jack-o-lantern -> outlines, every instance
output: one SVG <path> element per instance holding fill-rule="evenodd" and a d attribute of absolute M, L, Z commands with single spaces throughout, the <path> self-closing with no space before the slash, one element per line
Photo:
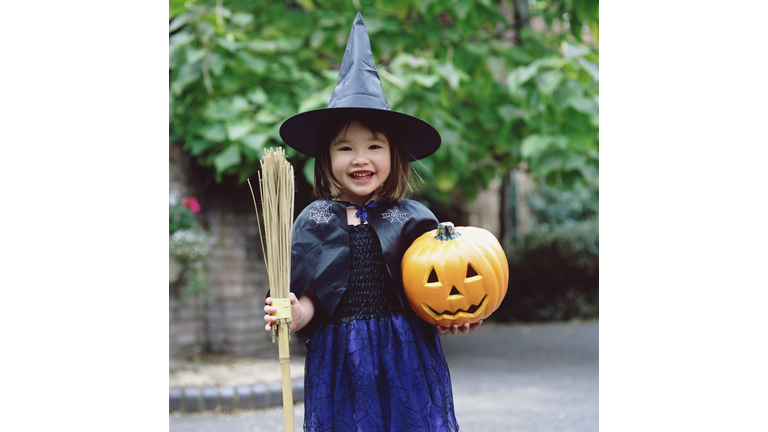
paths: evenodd
<path fill-rule="evenodd" d="M 486 230 L 474 227 L 455 227 L 451 222 L 439 223 L 437 229 L 426 233 L 415 240 L 404 255 L 401 266 L 405 293 L 411 307 L 418 316 L 429 323 L 446 327 L 456 324 L 460 326 L 466 323 L 473 323 L 488 317 L 498 308 L 507 291 L 509 272 L 508 262 L 501 246 L 495 236 Z"/>

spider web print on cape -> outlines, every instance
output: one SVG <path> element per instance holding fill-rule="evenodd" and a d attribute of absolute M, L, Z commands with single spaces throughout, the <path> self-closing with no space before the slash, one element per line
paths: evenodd
<path fill-rule="evenodd" d="M 305 376 L 305 431 L 459 431 L 455 417 L 449 372 L 436 330 L 400 305 L 395 287 L 384 263 L 378 236 L 370 225 L 358 225 L 350 228 L 351 258 L 352 264 L 348 287 L 332 316 L 316 330 L 309 343 Z"/>
<path fill-rule="evenodd" d="M 407 220 L 406 213 L 401 212 L 397 209 L 390 209 L 382 215 L 383 218 L 388 220 L 391 222 L 396 222 L 403 223 Z"/>
<path fill-rule="evenodd" d="M 317 224 L 324 223 L 328 223 L 329 221 L 334 215 L 330 210 L 330 203 L 320 201 L 315 203 L 312 209 L 310 209 L 310 219 L 314 220 Z"/>

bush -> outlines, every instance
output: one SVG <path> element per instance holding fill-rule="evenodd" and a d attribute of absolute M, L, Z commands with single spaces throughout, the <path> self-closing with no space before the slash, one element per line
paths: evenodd
<path fill-rule="evenodd" d="M 598 215 L 582 221 L 570 220 L 560 225 L 543 224 L 522 235 L 516 244 L 506 243 L 505 249 L 510 265 L 510 280 L 507 295 L 497 311 L 493 315 L 494 320 L 503 322 L 518 321 L 528 322 L 569 320 L 574 318 L 593 319 L 598 318 L 599 292 L 599 230 Z"/>
<path fill-rule="evenodd" d="M 533 194 L 529 195 L 526 200 L 539 224 L 546 225 L 558 225 L 570 222 L 585 220 L 598 214 L 599 206 L 599 193 L 597 189 L 580 184 L 576 184 L 572 189 L 562 189 L 544 185 L 540 185 Z"/>
<path fill-rule="evenodd" d="M 196 224 L 193 213 L 189 208 L 185 207 L 179 203 L 169 205 L 169 235 L 171 235 L 178 231 L 191 229 L 195 227 Z"/>

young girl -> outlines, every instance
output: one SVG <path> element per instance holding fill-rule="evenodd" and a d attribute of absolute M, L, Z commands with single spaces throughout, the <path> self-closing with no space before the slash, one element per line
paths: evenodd
<path fill-rule="evenodd" d="M 299 330 L 311 322 L 317 327 L 307 343 L 305 382 L 305 431 L 457 431 L 450 379 L 438 332 L 465 333 L 482 323 L 449 328 L 435 327 L 419 319 L 409 307 L 403 291 L 400 265 L 404 252 L 418 236 L 437 227 L 436 217 L 422 204 L 404 198 L 410 175 L 409 161 L 424 158 L 439 148 L 440 136 L 426 121 L 390 110 L 380 91 L 380 82 L 365 82 L 379 76 L 356 69 L 361 61 L 373 66 L 365 27 L 358 12 L 341 68 L 339 82 L 327 109 L 304 112 L 285 121 L 280 134 L 289 146 L 316 158 L 314 193 L 319 199 L 303 210 L 294 223 L 291 269 L 291 332 Z M 265 309 L 266 331 L 271 331 L 276 309 L 267 297 Z M 367 92 L 363 105 L 358 97 Z"/>

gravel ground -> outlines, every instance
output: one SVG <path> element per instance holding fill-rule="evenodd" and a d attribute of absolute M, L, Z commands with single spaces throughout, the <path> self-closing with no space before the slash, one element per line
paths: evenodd
<path fill-rule="evenodd" d="M 209 356 L 197 361 L 176 361 L 172 363 L 169 372 L 169 386 L 173 387 L 182 386 L 233 386 L 280 381 L 280 369 L 278 357 L 273 359 L 251 358 L 220 357 Z M 292 353 L 290 363 L 292 379 L 304 377 L 304 356 Z"/>

